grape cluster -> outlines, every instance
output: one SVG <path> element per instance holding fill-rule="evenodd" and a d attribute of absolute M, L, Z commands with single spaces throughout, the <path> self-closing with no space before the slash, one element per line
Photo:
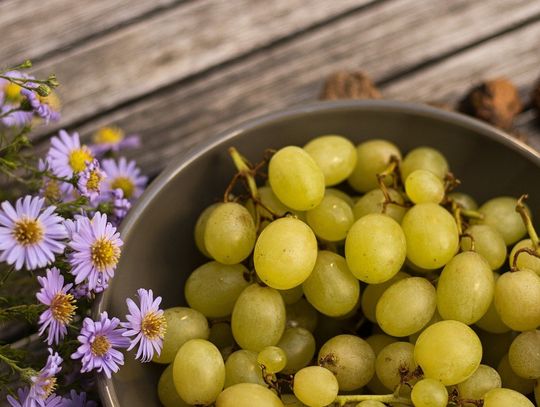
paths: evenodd
<path fill-rule="evenodd" d="M 356 146 L 342 136 L 328 135 L 315 138 L 302 148 L 288 145 L 253 167 L 234 148 L 229 151 L 238 170 L 222 201 L 204 209 L 195 226 L 195 241 L 199 251 L 211 260 L 192 271 L 183 290 L 189 307 L 176 307 L 164 311 L 168 326 L 163 351 L 154 361 L 167 365 L 158 384 L 159 399 L 166 407 L 179 406 L 253 407 L 349 405 L 358 407 L 395 406 L 440 407 L 449 406 L 520 407 L 533 406 L 540 396 L 540 245 L 524 198 L 496 197 L 479 206 L 470 195 L 451 191 L 459 184 L 442 153 L 430 147 L 418 147 L 403 157 L 397 146 L 385 140 L 368 140 Z"/>

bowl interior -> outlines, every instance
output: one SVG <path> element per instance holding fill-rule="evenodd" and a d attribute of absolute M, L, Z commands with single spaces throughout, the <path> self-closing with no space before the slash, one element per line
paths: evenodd
<path fill-rule="evenodd" d="M 536 217 L 540 216 L 540 192 L 537 187 L 540 176 L 540 156 L 497 130 L 464 116 L 423 106 L 384 101 L 351 101 L 345 102 L 321 103 L 267 116 L 220 135 L 207 144 L 179 158 L 152 184 L 124 222 L 123 229 L 124 249 L 118 269 L 110 287 L 97 303 L 95 313 L 106 310 L 111 314 L 123 318 L 126 312 L 125 298 L 134 296 L 138 287 L 152 288 L 154 293 L 163 297 L 163 307 L 186 304 L 183 297 L 183 285 L 190 272 L 205 261 L 196 248 L 193 238 L 194 225 L 199 214 L 208 205 L 219 200 L 235 169 L 227 153 L 227 147 L 234 146 L 245 156 L 254 162 L 259 161 L 265 148 L 277 148 L 292 144 L 301 146 L 313 137 L 324 134 L 343 134 L 356 143 L 373 138 L 384 138 L 397 144 L 404 153 L 417 146 L 426 145 L 439 149 L 447 158 L 454 173 L 462 182 L 461 190 L 470 194 L 480 202 L 501 194 L 516 196 L 528 191 L 530 198 L 528 202 Z M 156 390 L 161 366 L 134 362 L 132 356 L 128 354 L 125 366 L 110 380 L 100 379 L 99 388 L 104 404 L 111 406 L 159 406 Z"/>

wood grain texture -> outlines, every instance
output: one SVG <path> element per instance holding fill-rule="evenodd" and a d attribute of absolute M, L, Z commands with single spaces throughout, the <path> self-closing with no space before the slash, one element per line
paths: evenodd
<path fill-rule="evenodd" d="M 141 16 L 164 7 L 181 3 L 181 0 L 93 0 L 84 2 L 69 0 L 8 0 L 0 2 L 0 53 L 2 66 L 13 66 L 27 59 L 39 58 L 52 51 L 56 52 L 70 46 L 85 38 L 91 37 L 104 31 L 116 27 Z"/>
<path fill-rule="evenodd" d="M 475 2 L 452 2 L 451 8 L 446 1 L 423 2 L 428 9 L 410 8 L 415 1 L 402 0 L 373 7 L 357 15 L 352 15 L 320 29 L 202 76 L 102 116 L 79 128 L 83 135 L 88 135 L 100 126 L 114 122 L 130 131 L 141 133 L 145 149 L 131 153 L 146 171 L 155 173 L 165 165 L 170 157 L 223 130 L 247 119 L 284 107 L 316 99 L 325 76 L 334 70 L 344 68 L 366 70 L 376 79 L 382 79 L 421 63 L 427 59 L 464 47 L 484 36 L 492 35 L 505 27 L 497 18 L 491 26 L 492 32 L 483 26 L 483 30 L 472 33 L 468 26 L 461 24 L 464 18 L 480 17 L 485 11 Z M 501 55 L 482 51 L 486 47 L 491 50 L 499 47 L 498 42 L 529 41 L 529 45 L 521 44 L 526 48 L 530 46 L 530 33 L 536 33 L 540 27 L 538 23 L 479 45 L 448 59 L 450 61 L 463 55 L 478 53 L 482 57 L 483 70 L 475 70 L 475 59 L 463 64 L 457 70 L 461 73 L 449 87 L 468 86 L 467 76 L 474 72 L 481 74 L 486 67 L 500 63 Z M 440 92 L 419 78 L 415 83 L 415 94 L 403 91 L 397 96 L 409 100 L 436 100 Z M 515 4 L 505 15 L 504 22 L 515 22 L 529 16 Z M 521 71 L 521 63 L 508 63 L 508 75 L 513 76 Z M 526 52 L 517 47 L 505 52 L 516 51 L 516 56 L 508 55 L 509 60 Z M 528 61 L 525 68 L 531 77 L 534 68 Z M 409 36 L 401 33 L 414 27 L 414 34 Z M 540 56 L 531 51 L 528 57 L 534 59 Z M 391 83 L 385 91 L 394 95 Z M 421 93 L 424 87 L 430 87 L 430 93 Z M 433 25 L 445 28 L 433 31 Z M 527 2 L 522 2 L 523 9 L 529 7 Z"/>

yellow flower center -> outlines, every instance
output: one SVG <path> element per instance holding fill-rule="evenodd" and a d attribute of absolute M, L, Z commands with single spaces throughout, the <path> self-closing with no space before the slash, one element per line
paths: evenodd
<path fill-rule="evenodd" d="M 56 377 L 49 377 L 45 385 L 43 386 L 43 390 L 45 391 L 44 395 L 42 397 L 43 400 L 47 399 L 54 391 L 56 389 L 57 381 Z"/>
<path fill-rule="evenodd" d="M 74 296 L 70 294 L 61 293 L 57 293 L 53 298 L 51 302 L 50 307 L 51 312 L 54 319 L 64 324 L 70 323 L 73 317 L 76 308 Z"/>
<path fill-rule="evenodd" d="M 135 189 L 135 185 L 131 179 L 127 177 L 116 177 L 111 183 L 111 189 L 118 189 L 118 188 L 122 190 L 124 195 L 124 198 L 128 199 L 132 197 L 133 194 Z"/>
<path fill-rule="evenodd" d="M 93 139 L 94 144 L 106 144 L 111 143 L 115 144 L 123 140 L 124 136 L 124 132 L 120 128 L 111 126 L 112 127 L 104 127 L 100 129 L 94 134 Z"/>
<path fill-rule="evenodd" d="M 55 180 L 46 180 L 44 186 L 43 193 L 45 197 L 46 198 L 51 201 L 59 201 L 61 197 L 61 193 L 59 185 L 57 181 Z"/>
<path fill-rule="evenodd" d="M 53 110 L 57 112 L 59 111 L 61 107 L 61 103 L 59 98 L 56 93 L 51 91 L 48 96 L 39 96 L 38 94 L 38 98 L 42 104 L 46 104 L 50 106 Z"/>
<path fill-rule="evenodd" d="M 91 349 L 92 354 L 95 356 L 101 357 L 105 355 L 111 347 L 111 345 L 109 341 L 106 336 L 102 335 L 97 335 L 92 343 L 90 347 Z"/>
<path fill-rule="evenodd" d="M 144 336 L 150 339 L 155 339 L 159 337 L 163 337 L 165 333 L 166 329 L 166 321 L 164 315 L 159 315 L 154 312 L 150 312 L 144 316 L 141 325 L 141 330 Z"/>
<path fill-rule="evenodd" d="M 103 177 L 102 176 L 100 172 L 96 171 L 92 171 L 89 176 L 86 186 L 88 190 L 95 191 L 99 191 L 101 182 Z"/>
<path fill-rule="evenodd" d="M 89 162 L 93 160 L 93 157 L 91 153 L 87 148 L 83 146 L 82 148 L 76 149 L 71 151 L 69 155 L 68 160 L 70 166 L 74 172 L 82 172 L 86 167 L 86 162 Z"/>
<path fill-rule="evenodd" d="M 92 245 L 91 250 L 91 258 L 92 262 L 96 268 L 100 271 L 104 270 L 108 267 L 113 267 L 117 264 L 120 255 L 120 251 L 118 247 L 114 245 L 111 241 L 104 239 L 99 239 Z"/>
<path fill-rule="evenodd" d="M 35 219 L 23 218 L 16 222 L 12 233 L 16 241 L 21 245 L 26 246 L 34 244 L 42 240 L 43 236 L 43 229 L 41 223 Z"/>
<path fill-rule="evenodd" d="M 21 101 L 22 100 L 22 96 L 20 92 L 21 91 L 21 87 L 19 85 L 9 82 L 4 86 L 4 92 L 6 101 L 10 102 L 11 103 L 17 103 Z"/>

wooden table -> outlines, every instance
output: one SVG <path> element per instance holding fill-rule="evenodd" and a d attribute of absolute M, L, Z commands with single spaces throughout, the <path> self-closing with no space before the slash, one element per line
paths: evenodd
<path fill-rule="evenodd" d="M 47 137 L 61 128 L 79 131 L 85 139 L 102 125 L 115 124 L 142 137 L 144 148 L 129 153 L 149 175 L 158 173 L 173 156 L 222 130 L 248 119 L 281 108 L 316 100 L 326 76 L 338 69 L 363 70 L 371 75 L 386 98 L 413 101 L 455 103 L 474 84 L 483 79 L 505 75 L 518 86 L 523 98 L 527 103 L 533 82 L 540 76 L 540 1 L 536 0 L 239 0 L 90 0 L 85 2 L 70 0 L 0 0 L 0 53 L 2 65 L 15 64 L 29 57 L 34 63 L 33 72 L 42 76 L 55 72 L 62 85 L 58 91 L 63 102 L 63 120 L 38 131 L 35 136 L 36 144 L 44 150 Z M 529 135 L 530 144 L 540 149 L 540 126 L 527 104 L 516 125 L 518 130 Z"/>

